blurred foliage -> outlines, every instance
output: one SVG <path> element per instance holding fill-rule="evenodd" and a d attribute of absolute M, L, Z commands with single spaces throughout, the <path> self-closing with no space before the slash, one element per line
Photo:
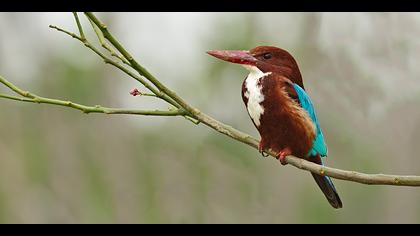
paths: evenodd
<path fill-rule="evenodd" d="M 357 223 L 420 222 L 419 193 L 418 189 L 381 186 L 368 186 L 336 180 L 336 185 L 345 207 L 338 211 L 331 208 L 309 174 L 291 167 L 281 167 L 274 159 L 262 157 L 254 150 L 200 125 L 196 126 L 182 118 L 87 115 L 69 109 L 0 100 L 0 107 L 0 223 L 7 223 L 233 223 Z M 109 13 L 103 15 L 117 36 L 161 79 L 198 108 L 237 128 L 257 136 L 240 99 L 240 86 L 247 73 L 242 68 L 215 60 L 203 54 L 208 49 L 247 49 L 264 44 L 275 45 L 289 50 L 299 62 L 306 86 L 316 105 L 330 151 L 326 164 L 339 168 L 373 173 L 420 174 L 419 150 L 420 114 L 417 108 L 420 102 L 420 83 L 416 64 L 420 47 L 416 42 L 420 33 L 420 14 L 382 13 L 230 13 Z M 120 72 L 109 67 L 81 45 L 69 38 L 47 29 L 47 24 L 61 24 L 70 29 L 75 29 L 71 14 L 0 13 L 0 26 L 3 32 L 0 38 L 0 73 L 8 79 L 37 94 L 71 100 L 91 105 L 98 104 L 117 107 L 155 106 L 154 102 L 145 98 L 133 99 L 127 92 L 136 84 Z M 167 37 L 158 37 L 153 34 L 172 32 L 168 25 L 188 30 L 175 30 L 170 44 Z M 31 21 L 30 35 L 13 27 Z M 170 66 L 159 59 L 171 61 L 178 70 L 168 71 Z M 175 59 L 161 56 L 172 54 L 169 47 L 178 52 Z M 27 70 L 21 65 L 31 64 Z"/>

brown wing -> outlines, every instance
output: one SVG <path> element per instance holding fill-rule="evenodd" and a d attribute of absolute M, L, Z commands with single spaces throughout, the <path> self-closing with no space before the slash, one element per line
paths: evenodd
<path fill-rule="evenodd" d="M 293 82 L 289 79 L 283 76 L 279 75 L 274 75 L 273 78 L 274 78 L 281 81 L 282 85 L 280 86 L 283 87 L 286 92 L 290 98 L 292 98 L 296 103 L 300 104 L 300 103 L 297 92 L 296 91 L 293 86 Z"/>

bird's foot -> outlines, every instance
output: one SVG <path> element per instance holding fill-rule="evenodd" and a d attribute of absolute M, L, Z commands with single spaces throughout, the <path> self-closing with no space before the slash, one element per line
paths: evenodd
<path fill-rule="evenodd" d="M 264 158 L 265 157 L 269 156 L 264 150 L 264 148 L 262 142 L 260 141 L 259 143 L 258 150 L 261 154 Z"/>
<path fill-rule="evenodd" d="M 279 160 L 282 165 L 286 165 L 288 164 L 285 158 L 287 156 L 292 154 L 290 149 L 288 148 L 286 148 L 282 150 L 277 154 L 277 159 Z"/>

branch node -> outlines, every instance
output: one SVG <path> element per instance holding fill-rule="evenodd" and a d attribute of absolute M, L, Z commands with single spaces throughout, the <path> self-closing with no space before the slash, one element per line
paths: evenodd
<path fill-rule="evenodd" d="M 320 175 L 323 176 L 325 175 L 325 170 L 322 166 L 320 170 Z"/>
<path fill-rule="evenodd" d="M 201 121 L 193 118 L 187 115 L 183 115 L 183 117 L 187 120 L 192 122 L 193 124 L 198 125 L 202 122 Z"/>
<path fill-rule="evenodd" d="M 159 91 L 156 95 L 157 97 L 162 98 L 164 95 L 165 94 L 161 91 Z"/>
<path fill-rule="evenodd" d="M 303 159 L 299 159 L 298 166 L 298 168 L 302 169 L 303 167 Z"/>

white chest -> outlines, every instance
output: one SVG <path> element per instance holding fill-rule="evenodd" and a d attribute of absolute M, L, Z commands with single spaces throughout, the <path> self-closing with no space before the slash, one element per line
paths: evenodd
<path fill-rule="evenodd" d="M 247 105 L 247 109 L 250 116 L 256 125 L 256 126 L 260 126 L 260 120 L 261 116 L 264 112 L 264 108 L 262 104 L 261 104 L 264 100 L 264 96 L 262 93 L 262 87 L 260 81 L 264 77 L 271 73 L 264 73 L 256 67 L 252 66 L 245 66 L 250 72 L 245 81 L 245 85 L 246 89 L 245 96 L 248 100 Z"/>

